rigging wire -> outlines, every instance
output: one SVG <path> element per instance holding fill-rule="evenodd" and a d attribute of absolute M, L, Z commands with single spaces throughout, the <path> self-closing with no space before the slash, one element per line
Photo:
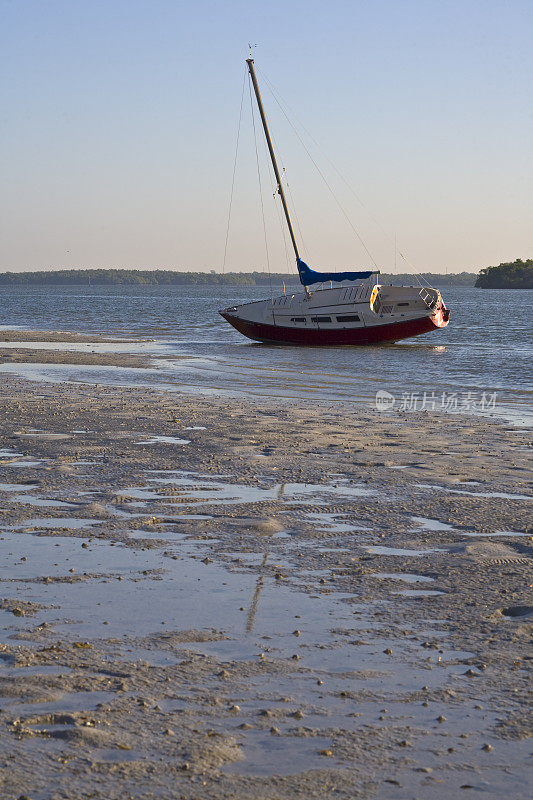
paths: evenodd
<path fill-rule="evenodd" d="M 308 253 L 309 252 L 304 238 L 300 222 L 299 216 L 296 210 L 296 206 L 293 195 L 291 185 L 286 178 L 285 183 L 287 189 L 288 189 L 290 200 L 292 213 L 295 219 L 301 242 L 302 242 L 304 253 Z"/>
<path fill-rule="evenodd" d="M 283 99 L 263 72 L 261 71 L 262 76 L 274 98 L 281 108 L 282 104 L 290 111 L 297 123 L 317 148 L 360 205 L 366 212 L 382 233 L 394 246 L 394 251 L 414 269 L 414 265 L 410 264 L 407 258 L 397 247 L 395 242 L 389 232 L 385 229 L 377 218 L 366 205 L 343 174 L 314 137 L 297 116 L 293 108 Z"/>
<path fill-rule="evenodd" d="M 289 110 L 301 128 L 306 134 L 355 198 L 384 236 L 389 242 L 394 244 L 394 253 L 399 255 L 406 265 L 411 268 L 419 283 L 423 286 L 422 281 L 425 281 L 429 287 L 429 282 L 424 278 L 424 273 L 419 273 L 416 267 L 407 257 L 402 251 L 397 248 L 396 238 L 393 239 L 391 235 L 383 226 L 377 217 L 373 214 L 360 197 L 319 143 L 306 128 L 288 103 L 280 95 L 263 71 L 257 68 L 274 98 L 284 114 L 288 118 L 282 106 L 283 105 Z"/>
<path fill-rule="evenodd" d="M 261 75 L 265 80 L 275 100 L 301 144 L 332 196 L 343 215 L 373 264 L 377 268 L 378 265 L 363 239 L 353 224 L 349 216 L 327 180 L 325 176 L 313 157 L 292 121 L 278 99 L 264 73 L 261 70 Z"/>
<path fill-rule="evenodd" d="M 269 177 L 272 191 L 272 195 L 277 218 L 280 225 L 283 241 L 287 273 L 291 273 L 291 268 L 289 264 L 288 245 L 285 230 L 285 225 L 283 219 L 282 212 L 276 198 L 280 196 L 275 184 L 275 177 L 273 172 L 273 168 L 270 162 L 267 147 L 266 140 L 263 140 L 265 157 L 267 164 L 267 170 Z"/>
<path fill-rule="evenodd" d="M 285 179 L 284 183 L 289 192 L 291 216 L 295 219 L 298 232 L 304 253 L 308 252 L 308 250 L 301 226 L 299 217 L 297 213 L 297 207 L 294 201 L 292 190 L 287 178 L 287 172 L 281 152 L 274 134 L 270 130 L 270 135 L 279 161 L 281 165 L 281 182 Z M 299 275 L 297 269 L 293 264 L 292 269 L 295 275 Z M 267 160 L 270 165 L 270 159 L 267 159 Z M 282 228 L 285 232 L 285 227 Z"/>
<path fill-rule="evenodd" d="M 276 213 L 281 230 L 283 239 L 285 254 L 285 258 L 287 269 L 287 273 L 300 276 L 295 265 L 293 259 L 289 259 L 289 247 L 286 232 L 286 224 L 284 219 L 284 215 L 279 203 L 277 202 L 280 197 L 267 146 L 266 139 L 263 139 L 265 158 L 267 165 L 267 169 L 270 180 Z M 282 167 L 281 177 L 282 181 L 286 171 L 275 139 L 270 131 L 271 138 Z M 296 220 L 297 226 L 302 244 L 305 250 L 305 244 L 301 232 L 298 218 L 294 209 L 292 209 L 292 213 Z M 286 181 L 286 185 L 290 193 L 290 187 Z"/>
<path fill-rule="evenodd" d="M 227 253 L 229 234 L 232 208 L 234 192 L 236 169 L 240 136 L 242 116 L 244 95 L 246 79 L 246 68 L 245 66 L 243 77 L 239 116 L 236 143 L 231 188 L 230 195 L 228 215 L 223 258 L 222 273 L 223 275 L 225 273 L 225 269 Z"/>
<path fill-rule="evenodd" d="M 252 94 L 251 78 L 249 77 L 248 83 L 249 87 L 250 104 L 252 119 L 256 160 L 260 200 L 261 212 L 265 245 L 266 258 L 272 301 L 273 299 L 273 293 L 272 280 L 270 268 L 270 264 L 268 244 L 266 228 L 263 199 L 261 175 L 260 169 L 256 130 L 255 118 Z"/>

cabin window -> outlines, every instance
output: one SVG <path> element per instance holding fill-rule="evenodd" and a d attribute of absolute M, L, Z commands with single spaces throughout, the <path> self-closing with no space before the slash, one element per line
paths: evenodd
<path fill-rule="evenodd" d="M 306 317 L 292 317 L 291 320 L 291 322 L 298 323 L 305 323 L 306 321 Z"/>
<path fill-rule="evenodd" d="M 337 322 L 357 322 L 361 321 L 359 315 L 353 314 L 351 315 L 345 315 L 337 316 L 336 318 Z"/>
<path fill-rule="evenodd" d="M 408 306 L 409 304 L 409 302 L 400 302 L 396 304 L 399 307 L 404 306 Z"/>
<path fill-rule="evenodd" d="M 311 321 L 315 323 L 331 323 L 332 321 L 331 317 L 329 316 L 314 316 L 316 317 L 311 317 Z"/>

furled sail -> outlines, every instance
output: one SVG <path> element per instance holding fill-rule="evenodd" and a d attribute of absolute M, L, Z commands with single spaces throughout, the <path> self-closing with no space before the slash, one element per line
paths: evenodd
<path fill-rule="evenodd" d="M 346 280 L 353 281 L 366 279 L 377 272 L 372 270 L 355 272 L 337 272 L 325 273 L 314 271 L 304 262 L 298 258 L 297 263 L 301 283 L 306 286 L 318 283 L 333 281 L 337 282 Z"/>

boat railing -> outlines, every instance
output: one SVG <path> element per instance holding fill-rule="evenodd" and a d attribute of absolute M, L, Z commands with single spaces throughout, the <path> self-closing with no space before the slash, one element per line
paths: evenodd
<path fill-rule="evenodd" d="M 422 300 L 427 307 L 431 310 L 433 310 L 435 306 L 438 299 L 438 293 L 434 294 L 424 288 L 419 291 L 419 295 Z"/>

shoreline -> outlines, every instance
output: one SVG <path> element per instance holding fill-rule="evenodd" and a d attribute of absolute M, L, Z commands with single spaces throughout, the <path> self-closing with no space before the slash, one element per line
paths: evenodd
<path fill-rule="evenodd" d="M 527 432 L 484 419 L 437 414 L 388 415 L 333 403 L 214 398 L 139 388 L 41 383 L 3 376 L 3 414 L 0 420 L 2 550 L 7 554 L 2 579 L 0 674 L 2 691 L 4 794 L 46 800 L 66 792 L 70 798 L 155 792 L 158 798 L 199 797 L 321 798 L 332 789 L 340 798 L 379 797 L 449 798 L 469 784 L 494 797 L 526 798 L 528 636 L 531 632 L 531 543 Z"/>
<path fill-rule="evenodd" d="M 377 411 L 378 394 L 384 394 L 378 389 L 376 394 L 360 395 L 355 399 L 341 396 L 326 396 L 327 386 L 318 387 L 315 396 L 298 391 L 298 386 L 287 388 L 273 384 L 269 390 L 242 380 L 235 389 L 227 385 L 212 385 L 199 379 L 194 384 L 194 372 L 188 372 L 188 364 L 198 358 L 202 363 L 203 357 L 187 353 L 165 353 L 166 338 L 117 335 L 30 330 L 0 326 L 0 375 L 9 375 L 27 380 L 56 383 L 71 382 L 81 386 L 102 385 L 181 393 L 202 397 L 225 396 L 232 402 L 312 403 L 323 407 L 332 405 L 349 411 L 355 407 L 367 411 Z M 525 401 L 515 402 L 508 397 L 505 403 L 496 400 L 497 390 L 475 391 L 476 387 L 465 387 L 463 392 L 444 391 L 433 400 L 433 407 L 426 408 L 422 401 L 426 393 L 420 390 L 412 394 L 410 403 L 406 392 L 404 398 L 395 397 L 393 409 L 381 410 L 378 417 L 400 414 L 440 414 L 471 419 L 491 419 L 523 429 L 533 428 L 533 418 Z M 181 361 L 185 366 L 182 372 L 167 372 L 179 368 Z"/>

